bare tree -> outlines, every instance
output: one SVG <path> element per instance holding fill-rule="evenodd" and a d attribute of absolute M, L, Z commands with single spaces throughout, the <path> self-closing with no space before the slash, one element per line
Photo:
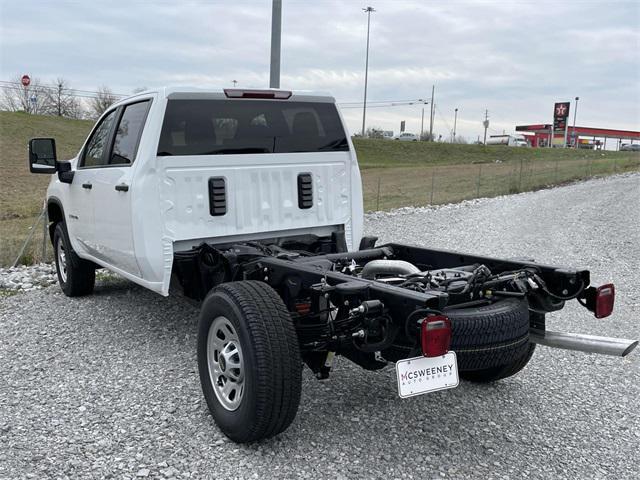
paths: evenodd
<path fill-rule="evenodd" d="M 94 117 L 98 117 L 102 115 L 106 110 L 111 105 L 117 101 L 116 97 L 110 89 L 105 86 L 101 86 L 103 87 L 99 87 L 95 97 L 91 99 L 89 107 Z"/>
<path fill-rule="evenodd" d="M 383 138 L 383 129 L 379 127 L 373 126 L 371 127 L 370 127 L 366 130 L 365 135 L 368 138 L 379 138 L 377 139 Z"/>
<path fill-rule="evenodd" d="M 2 87 L 2 94 L 0 97 L 0 106 L 3 110 L 14 111 L 23 111 L 27 113 L 38 114 L 44 113 L 46 109 L 46 93 L 39 80 L 40 79 L 32 79 L 29 86 L 21 86 L 21 75 L 17 75 Z"/>
<path fill-rule="evenodd" d="M 467 144 L 469 143 L 467 139 L 464 137 L 459 135 L 454 138 L 452 138 L 452 143 L 461 144 Z"/>
<path fill-rule="evenodd" d="M 420 140 L 423 141 L 435 141 L 435 134 L 431 134 L 428 132 L 423 132 L 420 136 Z"/>
<path fill-rule="evenodd" d="M 48 87 L 46 91 L 46 113 L 57 116 L 72 118 L 79 118 L 82 116 L 81 105 L 77 97 L 71 94 L 66 80 L 59 77 L 53 87 Z"/>

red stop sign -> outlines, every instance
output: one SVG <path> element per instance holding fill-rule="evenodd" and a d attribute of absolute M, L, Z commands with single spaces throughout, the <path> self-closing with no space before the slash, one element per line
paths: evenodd
<path fill-rule="evenodd" d="M 25 74 L 21 78 L 21 82 L 24 87 L 26 87 L 30 85 L 31 80 L 29 76 Z"/>

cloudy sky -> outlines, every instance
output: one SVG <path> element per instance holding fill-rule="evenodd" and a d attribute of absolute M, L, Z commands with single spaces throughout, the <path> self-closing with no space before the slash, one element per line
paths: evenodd
<path fill-rule="evenodd" d="M 630 129 L 640 129 L 640 1 L 541 1 L 509 0 L 495 1 L 408 1 L 370 0 L 376 11 L 372 14 L 369 84 L 369 101 L 399 101 L 430 97 L 432 84 L 436 89 L 435 132 L 447 138 L 453 125 L 454 108 L 459 108 L 458 133 L 474 141 L 482 132 L 484 109 L 489 109 L 491 133 L 511 132 L 516 124 L 550 122 L 553 101 L 570 100 L 579 95 L 578 125 Z M 117 93 L 129 93 L 135 88 L 171 84 L 204 87 L 231 86 L 234 79 L 242 86 L 260 87 L 268 85 L 271 1 L 156 1 L 128 0 L 92 1 L 0 0 L 0 80 L 8 80 L 24 72 L 46 83 L 63 76 L 76 88 L 92 90 L 104 84 Z M 342 103 L 362 101 L 366 28 L 365 1 L 283 0 L 282 88 L 330 91 Z M 370 108 L 366 124 L 399 131 L 400 120 L 407 120 L 407 130 L 419 132 L 421 105 Z M 352 133 L 360 129 L 361 108 L 342 109 Z"/>

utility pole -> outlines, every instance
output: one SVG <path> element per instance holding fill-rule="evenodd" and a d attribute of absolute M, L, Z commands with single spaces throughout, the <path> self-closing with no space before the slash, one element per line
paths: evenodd
<path fill-rule="evenodd" d="M 271 53 L 270 76 L 270 88 L 280 88 L 280 72 L 281 50 L 281 28 L 282 6 L 282 0 L 272 0 L 272 19 L 271 42 Z"/>
<path fill-rule="evenodd" d="M 233 85 L 235 88 L 238 82 L 237 80 L 232 80 Z"/>
<path fill-rule="evenodd" d="M 485 120 L 483 121 L 484 131 L 484 137 L 483 144 L 486 145 L 487 131 L 489 124 L 488 109 L 486 109 L 485 112 Z"/>
<path fill-rule="evenodd" d="M 555 120 L 555 109 L 554 112 L 554 116 L 552 117 L 552 121 L 550 125 L 549 132 L 549 143 L 548 148 L 553 148 L 553 144 L 555 133 L 555 124 L 554 126 Z"/>
<path fill-rule="evenodd" d="M 361 133 L 363 138 L 365 135 L 366 111 L 367 94 L 368 74 L 369 49 L 370 39 L 370 14 L 375 11 L 374 7 L 368 6 L 362 9 L 367 15 L 367 35 L 366 50 L 365 73 L 364 96 L 363 110 L 362 129 Z"/>
<path fill-rule="evenodd" d="M 574 148 L 577 148 L 578 143 L 578 139 L 576 133 L 576 123 L 577 109 L 579 98 L 577 95 L 575 98 L 574 114 L 572 135 L 574 144 Z"/>
<path fill-rule="evenodd" d="M 429 137 L 429 141 L 433 141 L 433 130 L 434 110 L 434 97 L 435 85 L 432 85 L 431 105 L 430 118 Z"/>
<path fill-rule="evenodd" d="M 428 102 L 422 99 L 417 100 L 423 104 L 421 116 L 421 120 L 420 137 L 420 141 L 424 140 L 423 139 L 424 133 L 424 105 L 428 104 Z"/>
<path fill-rule="evenodd" d="M 458 108 L 455 108 L 454 112 L 454 121 L 453 134 L 452 143 L 455 143 L 456 134 L 457 122 L 457 118 Z"/>

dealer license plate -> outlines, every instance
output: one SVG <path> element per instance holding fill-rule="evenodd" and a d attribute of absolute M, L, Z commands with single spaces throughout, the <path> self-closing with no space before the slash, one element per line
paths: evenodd
<path fill-rule="evenodd" d="M 435 391 L 457 387 L 459 383 L 457 361 L 455 352 L 451 351 L 442 356 L 434 357 L 417 357 L 403 360 L 396 362 L 396 368 L 399 397 L 404 398 L 419 395 Z"/>

